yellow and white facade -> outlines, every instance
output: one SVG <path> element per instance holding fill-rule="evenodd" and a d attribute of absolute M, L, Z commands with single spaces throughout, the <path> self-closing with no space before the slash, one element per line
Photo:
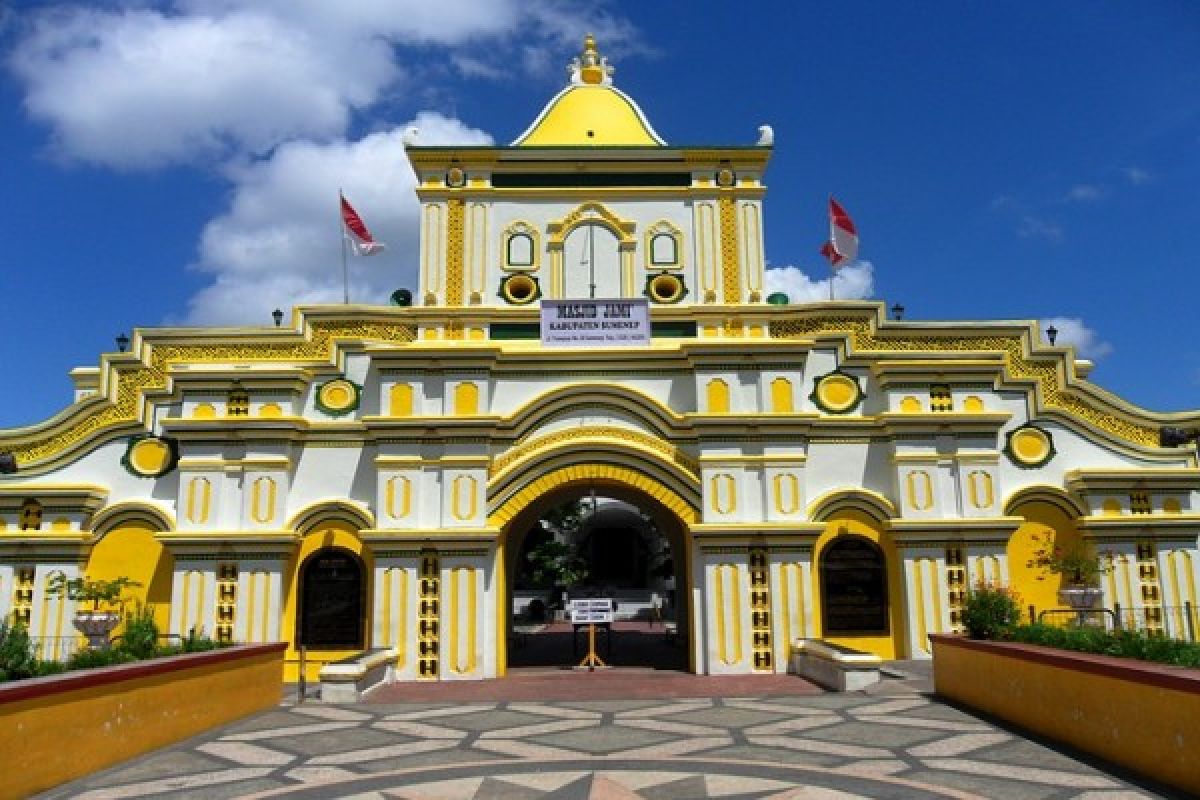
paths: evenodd
<path fill-rule="evenodd" d="M 964 588 L 982 579 L 1014 585 L 1028 606 L 1054 607 L 1057 584 L 1028 565 L 1038 536 L 1048 533 L 1062 545 L 1086 539 L 1116 553 L 1116 569 L 1104 579 L 1105 605 L 1144 609 L 1150 627 L 1185 626 L 1177 610 L 1200 601 L 1200 470 L 1194 445 L 1162 446 L 1163 427 L 1200 428 L 1200 412 L 1156 415 L 1096 388 L 1070 349 L 1043 346 L 1034 323 L 889 321 L 880 303 L 767 304 L 764 287 L 763 179 L 772 146 L 693 148 L 665 144 L 636 104 L 612 85 L 611 72 L 589 39 L 567 86 L 512 145 L 504 147 L 407 147 L 421 206 L 420 282 L 413 307 L 335 305 L 297 308 L 283 328 L 139 329 L 128 352 L 103 354 L 98 368 L 75 370 L 76 402 L 36 427 L 0 431 L 0 451 L 15 456 L 17 471 L 0 476 L 0 613 L 23 620 L 50 650 L 71 633 L 72 605 L 45 592 L 50 575 L 129 576 L 172 633 L 198 629 L 235 641 L 287 640 L 293 678 L 311 569 L 341 581 L 354 644 L 308 645 L 313 665 L 371 646 L 395 648 L 400 679 L 478 679 L 504 674 L 514 560 L 521 533 L 549 506 L 594 491 L 635 504 L 654 518 L 674 552 L 680 619 L 692 671 L 710 674 L 784 670 L 793 640 L 817 636 L 891 657 L 926 657 L 929 634 L 957 629 Z M 542 348 L 538 336 L 538 298 L 649 297 L 654 335 L 649 347 L 605 349 Z M 874 622 L 846 624 L 844 581 L 856 585 L 866 570 L 883 592 Z"/>

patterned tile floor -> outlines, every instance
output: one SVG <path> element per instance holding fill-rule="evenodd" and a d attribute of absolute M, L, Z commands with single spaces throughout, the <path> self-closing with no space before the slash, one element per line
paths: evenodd
<path fill-rule="evenodd" d="M 628 688 L 627 699 L 612 698 L 591 675 L 578 675 L 575 699 L 433 699 L 417 702 L 336 706 L 313 703 L 286 705 L 47 792 L 44 798 L 224 798 L 228 797 L 391 798 L 410 800 L 656 800 L 714 798 L 733 800 L 848 800 L 852 798 L 1074 798 L 1092 800 L 1163 797 L 1070 756 L 1003 730 L 929 697 L 922 676 L 886 681 L 868 693 L 817 693 L 794 677 L 795 694 L 770 689 L 761 696 L 703 696 L 639 697 L 638 687 L 659 680 L 696 681 L 693 677 L 614 672 Z"/>

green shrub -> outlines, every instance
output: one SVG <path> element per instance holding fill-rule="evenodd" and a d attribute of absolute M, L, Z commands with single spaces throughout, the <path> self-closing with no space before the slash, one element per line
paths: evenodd
<path fill-rule="evenodd" d="M 186 636 L 181 639 L 181 651 L 185 653 L 212 651 L 219 648 L 225 646 L 203 634 L 202 630 L 192 627 Z"/>
<path fill-rule="evenodd" d="M 1013 591 L 1006 587 L 981 581 L 973 588 L 968 590 L 963 609 L 963 622 L 969 636 L 975 639 L 999 639 L 1010 629 L 1019 622 L 1021 614 L 1019 599 Z"/>
<path fill-rule="evenodd" d="M 59 674 L 67 671 L 67 665 L 58 661 L 48 660 L 39 660 L 35 662 L 33 677 L 42 677 Z"/>
<path fill-rule="evenodd" d="M 137 660 L 133 655 L 121 648 L 101 649 L 84 648 L 72 654 L 67 663 L 67 669 L 72 670 L 90 669 L 109 666 L 131 662 Z"/>
<path fill-rule="evenodd" d="M 1125 630 L 1107 631 L 1103 629 L 1090 627 L 1072 627 L 1060 628 L 1043 624 L 1017 626 L 1009 632 L 1009 638 L 1013 641 L 1076 651 L 1149 661 L 1183 667 L 1200 668 L 1200 644 L 1191 643 L 1170 639 L 1160 634 Z"/>
<path fill-rule="evenodd" d="M 31 677 L 35 674 L 37 662 L 33 654 L 32 642 L 25 628 L 19 624 L 10 624 L 0 621 L 0 681 L 15 680 Z"/>
<path fill-rule="evenodd" d="M 136 609 L 126 615 L 124 632 L 118 646 L 140 660 L 154 657 L 158 651 L 159 629 L 154 617 L 153 606 L 138 603 Z"/>

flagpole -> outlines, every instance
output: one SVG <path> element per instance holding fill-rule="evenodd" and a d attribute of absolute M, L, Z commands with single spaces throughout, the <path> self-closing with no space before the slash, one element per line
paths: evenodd
<path fill-rule="evenodd" d="M 339 199 L 338 217 L 340 224 L 339 238 L 340 242 L 341 258 L 343 272 L 344 298 L 343 302 L 348 305 L 349 301 L 348 288 L 348 268 L 346 252 L 346 243 L 345 222 L 343 217 L 342 202 L 343 196 L 341 188 L 338 189 Z"/>
<path fill-rule="evenodd" d="M 830 265 L 829 301 L 834 302 L 834 283 L 836 275 L 836 266 L 833 257 L 829 259 Z M 830 242 L 834 242 L 832 226 L 832 222 L 831 220 Z M 832 194 L 828 195 L 831 203 L 833 199 Z"/>

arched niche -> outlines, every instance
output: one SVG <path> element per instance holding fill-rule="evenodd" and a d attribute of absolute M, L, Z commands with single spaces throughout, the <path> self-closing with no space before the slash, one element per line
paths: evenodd
<path fill-rule="evenodd" d="M 852 535 L 840 535 L 828 544 L 821 553 L 819 565 L 821 581 L 822 630 L 826 636 L 884 635 L 890 633 L 890 619 L 886 562 L 884 554 L 879 546 L 864 536 Z"/>
<path fill-rule="evenodd" d="M 319 650 L 362 649 L 365 645 L 366 574 L 362 560 L 350 550 L 339 547 L 323 547 L 309 555 L 300 566 L 296 644 Z"/>

